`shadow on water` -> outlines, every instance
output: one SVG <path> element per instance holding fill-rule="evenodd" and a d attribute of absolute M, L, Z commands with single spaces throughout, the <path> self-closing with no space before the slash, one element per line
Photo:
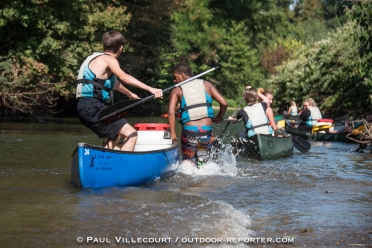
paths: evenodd
<path fill-rule="evenodd" d="M 70 172 L 71 154 L 78 141 L 98 145 L 103 142 L 74 119 L 57 119 L 47 123 L 35 123 L 30 121 L 4 120 L 0 123 L 0 192 L 1 200 L 0 209 L 2 224 L 0 228 L 2 247 L 75 247 L 79 245 L 76 238 L 81 237 L 86 246 L 88 237 L 99 238 L 109 246 L 149 247 L 150 243 L 135 243 L 130 239 L 145 238 L 165 238 L 169 245 L 216 247 L 213 242 L 219 247 L 334 247 L 367 246 L 372 244 L 372 153 L 354 153 L 355 144 L 314 142 L 310 153 L 304 154 L 296 151 L 292 157 L 269 161 L 261 161 L 233 156 L 227 144 L 243 126 L 231 124 L 224 136 L 225 148 L 217 161 L 209 163 L 198 169 L 186 163 L 180 164 L 177 174 L 170 178 L 149 183 L 140 187 L 85 189 L 74 188 L 70 183 Z M 143 122 L 167 122 L 161 117 L 141 118 L 130 117 L 130 123 Z M 215 135 L 219 135 L 224 128 L 224 124 L 215 126 Z M 202 243 L 197 238 L 210 238 Z"/>

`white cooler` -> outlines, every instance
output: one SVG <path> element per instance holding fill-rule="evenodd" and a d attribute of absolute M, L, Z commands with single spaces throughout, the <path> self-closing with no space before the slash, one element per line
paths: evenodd
<path fill-rule="evenodd" d="M 155 131 L 137 131 L 138 135 L 136 144 L 134 148 L 134 151 L 146 151 L 163 149 L 171 147 L 172 143 L 171 137 L 169 133 L 170 132 L 162 131 L 157 131 L 153 130 Z"/>

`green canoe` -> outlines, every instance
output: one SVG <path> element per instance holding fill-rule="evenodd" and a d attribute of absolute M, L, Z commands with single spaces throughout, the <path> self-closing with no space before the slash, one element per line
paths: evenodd
<path fill-rule="evenodd" d="M 269 135 L 262 134 L 258 134 L 250 138 L 241 138 L 231 143 L 233 147 L 233 153 L 237 155 L 253 158 L 261 160 L 270 160 L 282 158 L 287 157 L 293 155 L 293 143 L 291 135 L 289 135 L 286 137 L 280 137 Z"/>
<path fill-rule="evenodd" d="M 349 139 L 346 137 L 347 133 L 337 134 L 332 134 L 320 132 L 313 133 L 309 132 L 303 131 L 298 130 L 292 126 L 290 125 L 292 124 L 287 121 L 285 123 L 285 131 L 295 136 L 298 136 L 308 140 L 315 141 L 323 141 L 340 142 L 355 143 L 354 141 Z"/>

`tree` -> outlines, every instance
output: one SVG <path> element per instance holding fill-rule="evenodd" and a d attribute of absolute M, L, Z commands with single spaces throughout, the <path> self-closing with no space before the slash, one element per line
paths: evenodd
<path fill-rule="evenodd" d="M 76 74 L 83 59 L 93 51 L 102 50 L 102 35 L 104 31 L 114 29 L 122 32 L 129 23 L 130 14 L 126 14 L 126 8 L 120 5 L 115 1 L 90 1 L 86 0 L 76 1 L 68 0 L 60 2 L 56 1 L 40 0 L 21 1 L 17 0 L 1 1 L 0 22 L 0 34 L 2 38 L 0 44 L 2 48 L 0 52 L 1 70 L 1 104 L 0 109 L 9 108 L 13 111 L 35 115 L 51 113 L 61 110 L 57 108 L 58 95 L 69 96 L 74 92 Z"/>
<path fill-rule="evenodd" d="M 353 3 L 353 2 L 341 0 L 323 0 L 324 10 L 324 19 L 328 28 L 334 29 L 340 27 L 346 23 L 347 21 L 346 9 L 352 7 Z"/>
<path fill-rule="evenodd" d="M 250 47 L 248 38 L 246 35 L 247 31 L 243 22 L 239 23 L 232 22 L 231 27 L 227 30 L 222 43 L 218 47 L 218 52 L 220 56 L 223 70 L 221 77 L 217 77 L 220 81 L 219 89 L 225 93 L 226 97 L 233 99 L 240 98 L 245 89 L 245 86 L 250 85 L 254 87 L 262 86 L 263 74 L 260 68 L 260 63 L 257 50 Z"/>
<path fill-rule="evenodd" d="M 169 0 L 145 1 L 121 0 L 121 5 L 127 6 L 127 10 L 131 15 L 131 20 L 124 33 L 127 41 L 132 49 L 125 52 L 121 55 L 120 61 L 124 70 L 132 75 L 141 79 L 145 82 L 151 83 L 154 87 L 165 88 L 174 83 L 173 80 L 169 80 L 169 72 L 164 73 L 163 61 L 166 65 L 168 62 L 163 60 L 173 59 L 163 54 L 167 51 L 173 51 L 171 35 L 172 34 L 170 17 L 174 9 L 178 5 L 177 1 Z M 142 90 L 139 94 L 143 94 Z"/>
<path fill-rule="evenodd" d="M 294 11 L 295 15 L 294 18 L 297 23 L 299 23 L 314 19 L 316 19 L 320 21 L 323 21 L 323 9 L 324 7 L 322 3 L 322 0 L 298 0 L 294 6 Z"/>
<path fill-rule="evenodd" d="M 347 24 L 330 35 L 330 37 L 322 40 L 311 45 L 306 45 L 296 54 L 297 59 L 292 60 L 277 68 L 278 74 L 272 78 L 273 87 L 276 89 L 276 102 L 280 107 L 281 110 L 286 109 L 291 100 L 301 102 L 308 97 L 313 97 L 325 115 L 332 116 L 347 114 L 351 114 L 361 116 L 370 110 L 370 100 L 371 88 L 369 84 L 360 72 L 359 66 L 360 62 L 360 57 L 358 53 L 359 42 L 353 39 L 353 35 L 357 27 L 355 22 L 348 22 Z"/>
<path fill-rule="evenodd" d="M 303 45 L 302 42 L 289 38 L 285 39 L 281 39 L 279 38 L 277 42 L 273 43 L 271 46 L 267 47 L 261 56 L 261 63 L 262 67 L 272 75 L 273 75 L 277 74 L 276 67 L 281 65 L 288 60 L 292 58 L 293 60 L 293 54 L 295 54 L 297 50 L 301 49 Z"/>
<path fill-rule="evenodd" d="M 357 25 L 358 25 L 359 29 L 357 29 L 354 35 L 355 39 L 360 42 L 359 53 L 361 57 L 361 61 L 363 69 L 365 76 L 371 78 L 372 74 L 372 69 L 370 69 L 372 66 L 372 25 L 371 27 L 372 19 L 372 0 L 363 0 L 353 7 L 349 13 L 350 18 L 356 21 Z"/>

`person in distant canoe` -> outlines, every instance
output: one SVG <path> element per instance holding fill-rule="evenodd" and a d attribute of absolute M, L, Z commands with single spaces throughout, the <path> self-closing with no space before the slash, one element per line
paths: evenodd
<path fill-rule="evenodd" d="M 212 127 L 213 119 L 215 123 L 221 123 L 228 106 L 227 102 L 217 89 L 208 81 L 200 79 L 196 79 L 171 90 L 168 108 L 168 120 L 170 127 L 171 139 L 176 142 L 177 138 L 175 127 L 176 122 L 175 119 L 177 105 L 180 103 L 180 107 L 181 113 L 180 122 L 182 126 L 181 145 L 183 160 L 189 160 L 199 166 L 208 161 L 210 157 L 214 139 Z M 179 63 L 173 68 L 174 82 L 179 83 L 186 80 L 192 76 L 192 71 L 190 67 L 187 63 Z M 214 116 L 214 111 L 211 104 L 213 100 L 217 101 L 220 106 L 217 116 Z"/>
<path fill-rule="evenodd" d="M 124 37 L 120 32 L 114 31 L 108 31 L 103 34 L 103 50 L 105 51 L 100 53 L 96 52 L 86 58 L 80 68 L 78 78 L 76 91 L 77 105 L 77 112 L 80 120 L 83 125 L 91 129 L 100 138 L 108 137 L 108 141 L 104 144 L 104 148 L 113 149 L 118 143 L 121 137 L 125 140 L 120 150 L 133 151 L 137 138 L 137 131 L 124 119 L 120 119 L 104 127 L 98 126 L 98 114 L 103 109 L 113 100 L 113 91 L 116 90 L 126 95 L 132 99 L 140 99 L 137 95 L 133 93 L 124 86 L 123 83 L 148 91 L 156 97 L 154 98 L 159 98 L 163 96 L 162 90 L 151 87 L 143 83 L 126 73 L 121 69 L 117 59 L 122 52 L 124 44 Z"/>
<path fill-rule="evenodd" d="M 257 103 L 256 102 L 258 98 L 258 91 L 254 88 L 248 86 L 245 91 L 244 95 L 247 105 L 244 109 L 239 110 L 237 115 L 236 120 L 243 119 L 246 130 L 244 136 L 249 138 L 253 136 L 258 133 L 263 134 L 273 134 L 278 128 L 275 122 L 272 108 L 268 107 L 268 104 L 264 101 Z M 230 115 L 228 119 L 233 119 Z M 238 134 L 240 139 L 241 134 Z"/>
<path fill-rule="evenodd" d="M 319 109 L 316 105 L 315 101 L 311 98 L 309 98 L 304 101 L 303 107 L 303 111 L 300 113 L 299 118 L 300 122 L 297 128 L 299 130 L 304 131 L 311 132 L 314 125 L 315 126 L 316 124 L 318 119 L 322 119 L 322 114 L 321 114 Z"/>
<path fill-rule="evenodd" d="M 347 134 L 351 133 L 356 136 L 361 133 L 364 132 L 365 128 L 364 125 L 361 125 L 362 123 L 356 125 L 355 129 L 352 129 L 351 124 L 352 123 L 348 123 L 350 122 L 345 120 L 344 125 L 344 127 L 337 130 L 334 130 L 333 127 L 324 131 L 327 133 L 332 134 Z"/>
<path fill-rule="evenodd" d="M 288 110 L 287 115 L 294 117 L 298 116 L 298 109 L 295 101 L 291 101 L 290 103 L 291 105 Z"/>
<path fill-rule="evenodd" d="M 322 115 L 313 98 L 308 98 L 307 100 L 309 104 L 309 109 L 311 113 L 311 117 L 312 125 L 316 125 L 317 120 L 322 119 Z"/>
<path fill-rule="evenodd" d="M 283 114 L 282 114 L 284 118 L 288 118 L 292 117 L 293 120 L 293 117 L 298 117 L 299 113 L 298 114 L 298 109 L 296 104 L 295 101 L 291 101 L 290 103 L 290 107 L 288 108 L 288 112 L 287 110 L 283 111 Z"/>

